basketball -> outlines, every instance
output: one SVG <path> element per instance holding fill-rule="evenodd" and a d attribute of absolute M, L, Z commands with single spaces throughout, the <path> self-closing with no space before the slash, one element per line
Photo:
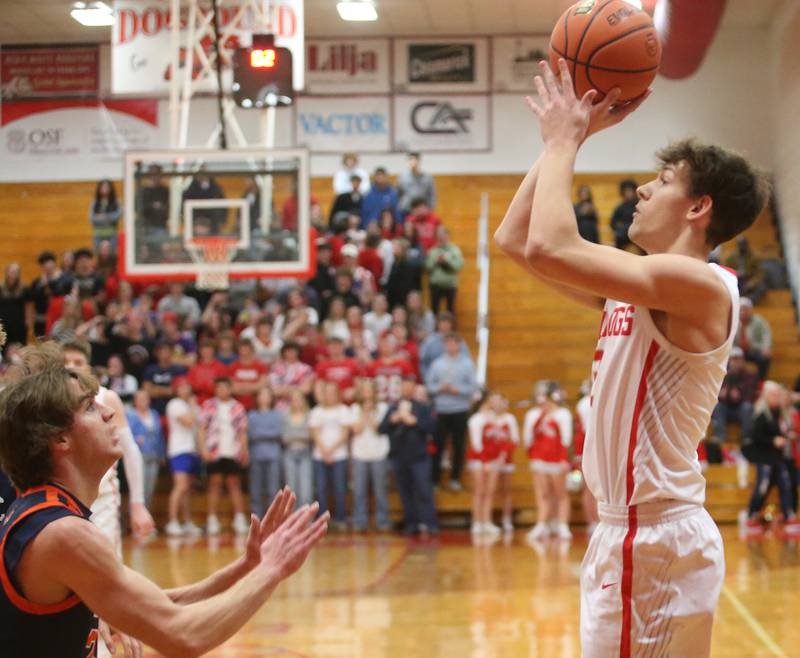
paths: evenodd
<path fill-rule="evenodd" d="M 561 16 L 552 32 L 549 47 L 550 65 L 556 73 L 559 56 L 566 60 L 571 74 L 576 95 L 580 98 L 592 88 L 599 92 L 594 102 L 600 101 L 612 89 L 618 86 L 621 90 L 620 102 L 636 98 L 646 91 L 656 75 L 661 57 L 661 44 L 650 15 L 624 0 L 582 0 L 571 7 Z"/>

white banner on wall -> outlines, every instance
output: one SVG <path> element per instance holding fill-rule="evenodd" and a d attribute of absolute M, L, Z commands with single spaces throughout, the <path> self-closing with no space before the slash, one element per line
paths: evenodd
<path fill-rule="evenodd" d="M 442 38 L 433 37 L 413 39 L 394 39 L 394 89 L 402 93 L 434 93 L 483 92 L 488 91 L 489 69 L 488 38 Z"/>
<path fill-rule="evenodd" d="M 3 103 L 0 133 L 0 181 L 97 179 L 122 177 L 122 154 L 129 149 L 146 149 L 158 147 L 161 142 L 159 127 L 157 100 L 111 100 L 103 102 L 90 100 L 54 101 Z"/>
<path fill-rule="evenodd" d="M 503 92 L 512 92 L 535 93 L 533 82 L 534 77 L 539 73 L 538 61 L 548 60 L 549 37 L 517 36 L 513 37 L 497 37 L 493 39 L 493 90 Z"/>
<path fill-rule="evenodd" d="M 428 151 L 483 151 L 491 148 L 490 129 L 490 98 L 485 95 L 423 95 L 418 96 L 394 96 L 394 146 L 395 150 Z"/>
<path fill-rule="evenodd" d="M 366 97 L 350 98 L 320 97 L 300 97 L 297 102 L 297 145 L 307 147 L 313 152 L 341 153 L 345 151 L 364 152 L 385 152 L 391 149 L 391 115 L 389 97 Z"/>
<path fill-rule="evenodd" d="M 114 94 L 145 94 L 149 96 L 163 96 L 169 93 L 170 80 L 174 74 L 182 76 L 186 53 L 182 47 L 180 69 L 177 73 L 171 70 L 171 19 L 168 0 L 117 0 L 114 4 L 115 22 L 112 32 L 112 90 Z M 295 89 L 302 89 L 305 68 L 303 0 L 273 0 L 270 4 L 272 12 L 269 26 L 257 25 L 254 12 L 247 6 L 242 11 L 242 3 L 222 3 L 219 10 L 221 31 L 231 28 L 231 35 L 224 43 L 225 49 L 251 45 L 251 33 L 265 31 L 274 33 L 276 46 L 289 48 L 292 52 L 294 85 Z M 187 36 L 188 6 L 181 6 L 181 43 L 185 44 Z M 212 75 L 197 87 L 197 91 L 216 92 L 216 76 Z M 202 49 L 207 55 L 213 51 L 213 30 L 202 39 Z M 232 82 L 231 62 L 225 62 L 223 84 L 228 90 Z M 193 59 L 196 76 L 201 64 L 196 53 Z"/>
<path fill-rule="evenodd" d="M 305 92 L 311 94 L 384 94 L 390 92 L 390 43 L 389 39 L 331 40 L 309 40 L 306 49 L 306 80 Z"/>

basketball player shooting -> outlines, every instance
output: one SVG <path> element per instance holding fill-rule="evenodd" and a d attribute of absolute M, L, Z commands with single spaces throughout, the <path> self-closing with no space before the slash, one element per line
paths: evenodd
<path fill-rule="evenodd" d="M 763 176 L 741 157 L 720 148 L 683 140 L 660 151 L 658 178 L 638 188 L 639 202 L 628 237 L 646 253 L 643 257 L 581 239 L 570 200 L 576 154 L 588 136 L 616 124 L 638 108 L 647 95 L 616 108 L 617 88 L 594 106 L 594 89 L 577 99 L 565 60 L 558 60 L 559 81 L 545 62 L 535 82 L 539 100 L 527 99 L 538 120 L 545 150 L 525 177 L 494 237 L 500 248 L 533 275 L 576 301 L 604 311 L 593 366 L 592 404 L 583 460 L 586 482 L 599 503 L 600 524 L 590 540 L 581 573 L 581 637 L 583 658 L 650 656 L 709 656 L 713 616 L 724 579 L 724 554 L 720 532 L 704 508 L 705 483 L 695 451 L 705 432 L 723 379 L 739 313 L 736 275 L 706 261 L 710 250 L 750 227 L 765 204 L 768 188 Z"/>

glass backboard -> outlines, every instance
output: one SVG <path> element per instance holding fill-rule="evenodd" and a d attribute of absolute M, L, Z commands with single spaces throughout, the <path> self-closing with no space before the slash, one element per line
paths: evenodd
<path fill-rule="evenodd" d="M 313 267 L 313 251 L 310 238 L 308 151 L 301 149 L 273 150 L 255 148 L 228 150 L 172 150 L 127 152 L 125 158 L 125 229 L 121 253 L 122 269 L 126 278 L 152 281 L 196 278 L 211 269 L 235 278 L 286 276 L 309 276 Z M 226 247 L 227 257 L 221 258 L 220 250 L 206 249 L 209 245 Z"/>

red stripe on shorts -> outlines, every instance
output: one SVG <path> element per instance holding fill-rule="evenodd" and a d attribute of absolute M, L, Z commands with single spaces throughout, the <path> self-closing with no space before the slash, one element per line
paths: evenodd
<path fill-rule="evenodd" d="M 629 527 L 623 543 L 623 570 L 621 582 L 622 610 L 622 625 L 619 658 L 630 658 L 631 652 L 632 602 L 631 604 L 633 577 L 633 546 L 637 528 L 637 510 L 635 505 L 629 508 Z"/>
<path fill-rule="evenodd" d="M 623 543 L 623 570 L 621 582 L 622 610 L 622 625 L 619 658 L 631 658 L 632 601 L 633 567 L 633 547 L 638 524 L 636 505 L 629 507 L 628 530 Z M 626 504 L 630 505 L 634 490 L 634 455 L 638 437 L 638 428 L 639 420 L 647 390 L 647 379 L 658 351 L 658 345 L 656 341 L 652 341 L 646 357 L 637 392 L 630 433 L 626 469 Z"/>

